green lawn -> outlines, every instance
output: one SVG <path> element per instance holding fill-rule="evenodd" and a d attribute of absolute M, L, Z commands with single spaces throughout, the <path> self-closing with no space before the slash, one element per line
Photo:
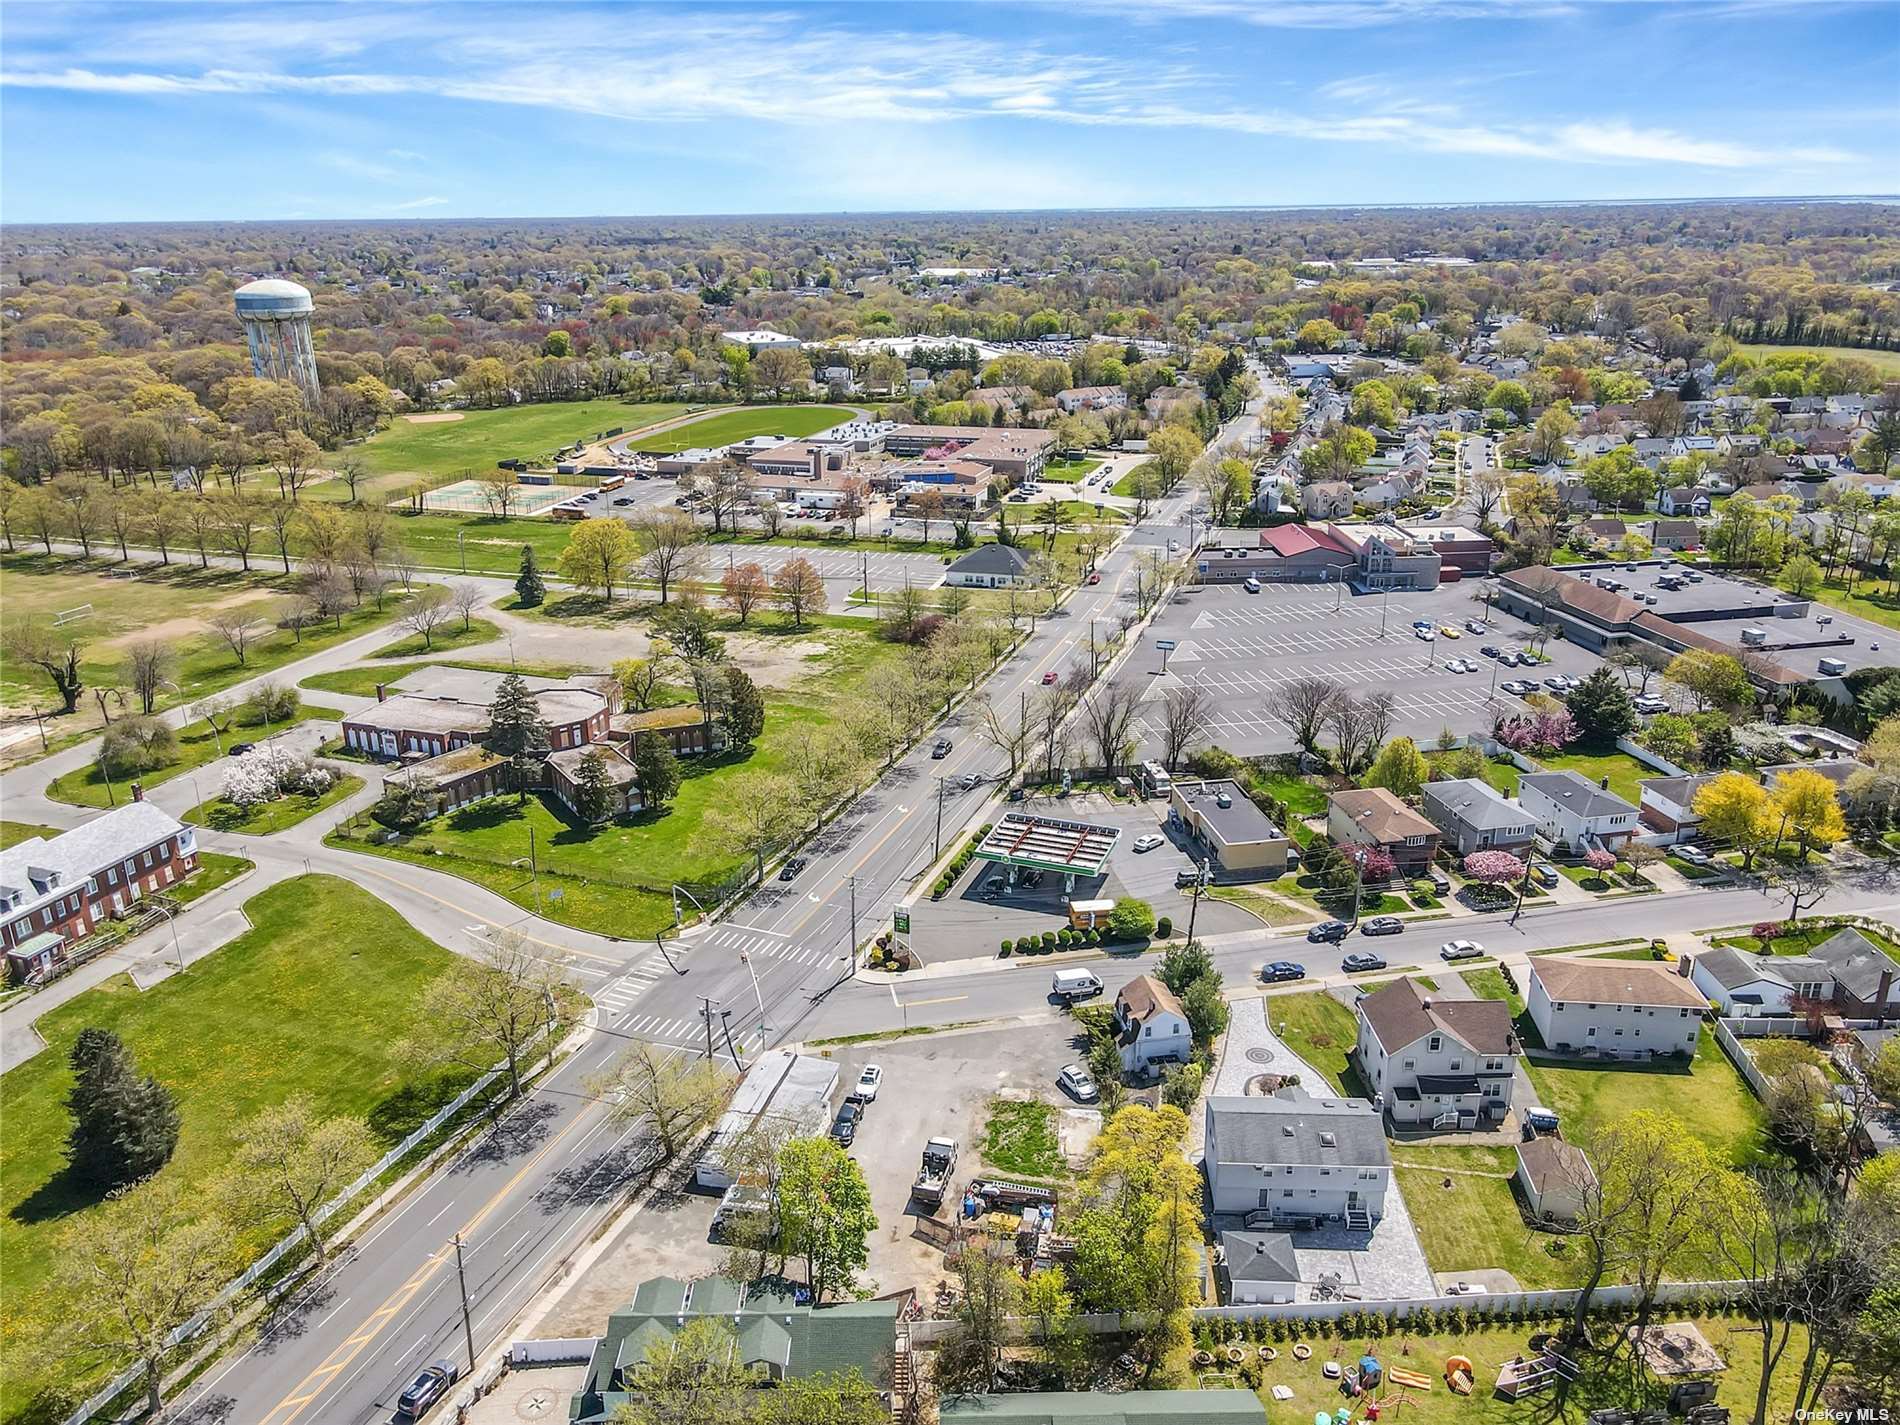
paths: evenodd
<path fill-rule="evenodd" d="M 58 834 L 57 828 L 32 823 L 6 820 L 0 820 L 0 850 L 10 847 L 22 841 L 36 837 L 50 838 Z"/>
<path fill-rule="evenodd" d="M 199 869 L 183 883 L 166 893 L 178 904 L 187 905 L 206 896 L 254 867 L 255 863 L 247 858 L 202 850 L 198 854 Z"/>
<path fill-rule="evenodd" d="M 1131 498 L 1136 496 L 1136 483 L 1139 477 L 1153 465 L 1151 461 L 1136 465 L 1113 484 L 1110 492 L 1116 495 Z M 1157 497 L 1161 492 L 1157 490 Z"/>
<path fill-rule="evenodd" d="M 366 656 L 374 659 L 417 658 L 493 641 L 499 637 L 499 630 L 492 622 L 475 617 L 465 626 L 458 618 L 433 631 L 426 645 L 421 635 L 416 634 L 379 648 Z"/>
<path fill-rule="evenodd" d="M 1608 790 L 1635 805 L 1640 799 L 1640 779 L 1661 775 L 1628 754 L 1617 750 L 1606 752 L 1573 751 L 1538 759 L 1547 770 L 1573 770 L 1594 784 L 1605 776 L 1609 778 Z"/>
<path fill-rule="evenodd" d="M 1044 1179 L 1067 1178 L 1070 1169 L 1060 1147 L 1056 1108 L 1047 1102 L 998 1098 L 990 1101 L 982 1152 L 983 1160 L 998 1171 L 1017 1177 Z"/>
<path fill-rule="evenodd" d="M 714 575 L 723 572 L 726 555 L 730 553 L 735 563 L 744 563 L 748 547 L 787 547 L 811 549 L 951 555 L 957 552 L 951 540 L 934 538 L 927 543 L 922 540 L 896 536 L 885 538 L 865 533 L 856 538 L 830 538 L 823 532 L 824 527 L 801 523 L 785 526 L 786 532 L 774 537 L 748 532 L 730 532 L 708 537 L 705 542 Z M 944 532 L 951 532 L 950 521 L 932 521 L 932 534 L 937 533 L 940 524 Z M 873 522 L 860 521 L 860 530 L 870 531 Z"/>
<path fill-rule="evenodd" d="M 1741 349 L 1753 357 L 1762 358 L 1778 355 L 1803 355 L 1812 354 L 1827 358 L 1860 360 L 1868 363 L 1884 374 L 1888 380 L 1900 379 L 1900 352 L 1852 347 L 1826 346 L 1787 346 L 1743 344 Z"/>
<path fill-rule="evenodd" d="M 497 518 L 485 515 L 438 512 L 415 513 L 395 510 L 395 530 L 402 543 L 422 567 L 434 570 L 513 576 L 519 568 L 522 545 L 532 546 L 544 576 L 550 576 L 574 526 L 545 518 Z"/>
<path fill-rule="evenodd" d="M 205 826 L 214 831 L 251 835 L 268 835 L 288 829 L 320 811 L 344 801 L 365 785 L 359 777 L 346 775 L 339 778 L 329 790 L 319 796 L 288 795 L 243 811 L 220 799 L 209 800 L 190 809 L 182 819 L 189 824 Z"/>
<path fill-rule="evenodd" d="M 1315 782 L 1304 776 L 1281 773 L 1260 773 L 1251 779 L 1252 786 L 1269 793 L 1295 816 L 1304 817 L 1325 815 L 1328 805 L 1327 792 Z"/>
<path fill-rule="evenodd" d="M 1494 789 L 1509 797 L 1516 796 L 1523 773 L 1515 764 L 1504 758 L 1486 759 L 1483 771 L 1484 780 Z M 1435 765 L 1450 754 L 1443 753 L 1428 749 L 1424 752 L 1427 760 Z"/>
<path fill-rule="evenodd" d="M 83 1224 L 98 1205 L 93 1193 L 65 1180 L 61 1156 L 70 1121 L 64 1103 L 71 1084 L 67 1055 L 80 1029 L 96 1025 L 119 1033 L 144 1071 L 154 1074 L 176 1094 L 183 1125 L 176 1156 L 162 1172 L 202 1190 L 223 1169 L 239 1124 L 295 1091 L 309 1093 L 324 1113 L 362 1115 L 382 1144 L 396 1143 L 468 1080 L 466 1073 L 419 1073 L 395 1051 L 400 1039 L 425 1027 L 416 1016 L 419 992 L 454 961 L 452 954 L 420 936 L 383 902 L 340 879 L 318 875 L 280 883 L 246 902 L 253 928 L 214 954 L 142 994 L 122 975 L 50 1011 L 37 1024 L 49 1047 L 0 1079 L 7 1131 L 0 1141 L 0 1199 L 7 1215 L 5 1329 L 0 1342 L 0 1414 L 15 1419 L 42 1390 L 92 1383 L 44 1345 L 62 1326 L 58 1300 L 45 1290 L 58 1237 L 69 1224 Z M 277 1223 L 247 1235 L 243 1247 L 259 1250 L 283 1230 Z"/>
<path fill-rule="evenodd" d="M 1778 955 L 1801 955 L 1823 942 L 1847 926 L 1842 922 L 1824 919 L 1816 921 L 1801 922 L 1765 944 L 1760 938 L 1748 933 L 1718 937 L 1711 942 L 1718 946 L 1731 947 L 1755 954 L 1766 952 Z M 1900 959 L 1900 947 L 1890 938 L 1877 931 L 1859 927 L 1854 927 L 1888 954 Z"/>
<path fill-rule="evenodd" d="M 374 698 L 377 685 L 392 685 L 420 669 L 432 665 L 427 660 L 395 664 L 359 667 L 312 675 L 300 681 L 298 687 L 307 690 Z M 564 678 L 588 670 L 579 665 L 522 662 L 518 664 L 462 659 L 442 659 L 438 666 L 469 669 L 486 672 L 518 671 L 524 675 Z"/>
<path fill-rule="evenodd" d="M 1881 581 L 1868 577 L 1857 581 L 1851 594 L 1842 580 L 1827 581 L 1814 595 L 1818 601 L 1844 612 L 1856 615 L 1883 626 L 1900 629 L 1900 597 L 1896 597 L 1891 585 L 1883 585 Z"/>
<path fill-rule="evenodd" d="M 632 444 L 629 449 L 645 453 L 672 453 L 683 449 L 721 446 L 759 435 L 781 435 L 798 438 L 814 435 L 852 418 L 853 411 L 842 406 L 789 405 L 752 407 L 712 414 Z"/>
<path fill-rule="evenodd" d="M 1762 1151 L 1765 1114 L 1706 1027 L 1701 1032 L 1692 1069 L 1666 1062 L 1609 1066 L 1560 1064 L 1540 1059 L 1527 1063 L 1542 1102 L 1562 1116 L 1566 1136 L 1582 1142 L 1620 1115 L 1642 1108 L 1671 1113 L 1684 1122 L 1689 1132 L 1738 1165 L 1754 1162 Z"/>
<path fill-rule="evenodd" d="M 1318 911 L 1298 908 L 1244 886 L 1217 885 L 1209 888 L 1208 893 L 1211 897 L 1238 906 L 1271 927 L 1316 923 L 1319 915 Z"/>
<path fill-rule="evenodd" d="M 373 474 L 433 476 L 492 473 L 501 459 L 520 458 L 549 463 L 559 448 L 615 427 L 632 430 L 678 416 L 688 408 L 674 403 L 638 404 L 615 399 L 532 404 L 459 412 L 460 420 L 418 422 L 396 417 L 389 427 L 365 442 L 359 449 Z M 333 481 L 317 490 L 340 500 L 347 492 Z"/>
<path fill-rule="evenodd" d="M 1307 992 L 1298 994 L 1267 996 L 1264 1004 L 1269 1026 L 1291 1049 L 1326 1078 L 1333 1089 L 1356 1097 L 1365 1093 L 1357 1071 L 1346 1060 L 1357 1038 L 1356 1014 L 1327 992 Z"/>
<path fill-rule="evenodd" d="M 1047 462 L 1041 478 L 1053 482 L 1073 482 L 1082 480 L 1099 468 L 1104 462 L 1098 458 L 1078 458 L 1074 459 L 1053 459 Z"/>
<path fill-rule="evenodd" d="M 474 880 L 526 909 L 538 906 L 548 917 L 584 930 L 633 937 L 649 936 L 673 924 L 672 884 L 700 885 L 721 881 L 739 869 L 739 859 L 718 852 L 702 834 L 707 817 L 741 770 L 779 771 L 800 741 L 832 718 L 837 705 L 852 696 L 878 661 L 903 657 L 903 648 L 880 641 L 865 620 L 819 615 L 797 633 L 779 622 L 749 625 L 747 636 L 825 643 L 828 652 L 808 661 L 806 674 L 790 689 L 766 689 L 766 732 L 749 752 L 681 760 L 681 791 L 666 808 L 590 830 L 571 824 L 560 805 L 537 797 L 519 805 L 513 796 L 490 799 L 427 823 L 400 846 L 369 840 L 336 841 L 356 850 L 410 860 Z M 604 613 L 616 623 L 650 618 L 652 606 L 626 602 Z M 738 631 L 729 617 L 716 625 L 723 634 Z M 374 825 L 364 816 L 355 830 L 367 836 Z M 527 867 L 532 833 L 536 875 Z M 600 611 L 588 604 L 581 614 L 591 620 Z M 549 609 L 549 617 L 563 617 L 559 606 Z"/>
<path fill-rule="evenodd" d="M 387 624 L 399 614 L 403 599 L 388 597 L 380 611 L 371 603 L 344 616 L 339 626 L 305 629 L 300 639 L 274 622 L 291 590 L 280 575 L 199 569 L 176 562 L 169 566 L 124 565 L 139 572 L 136 578 L 108 578 L 105 571 L 122 566 L 61 556 L 0 555 L 0 600 L 9 618 L 46 617 L 90 603 L 95 613 L 67 626 L 82 644 L 82 671 L 87 687 L 123 687 L 126 646 L 135 634 L 159 637 L 174 648 L 177 664 L 157 705 L 161 710 L 201 698 Z M 246 663 L 240 665 L 223 640 L 202 621 L 213 610 L 251 613 L 269 624 L 269 631 L 248 646 Z M 10 704 L 45 707 L 52 699 L 51 683 L 39 672 L 10 664 L 0 669 L 0 697 Z M 49 719 L 48 736 L 61 736 L 67 723 L 97 727 L 96 702 L 88 691 L 74 717 Z"/>
<path fill-rule="evenodd" d="M 110 784 L 96 762 L 58 777 L 48 784 L 47 795 L 52 799 L 74 805 L 102 808 L 125 803 L 129 798 L 129 782 L 136 779 L 148 790 L 220 758 L 220 741 L 206 722 L 197 722 L 178 730 L 179 760 L 130 779 L 113 779 Z M 332 708 L 304 705 L 288 720 L 265 725 L 241 720 L 226 730 L 221 741 L 226 751 L 235 743 L 257 739 L 305 721 L 340 719 L 341 713 Z"/>
<path fill-rule="evenodd" d="M 1434 1272 L 1462 1272 L 1490 1268 L 1508 1270 L 1526 1290 L 1555 1289 L 1576 1285 L 1581 1277 L 1579 1258 L 1563 1236 L 1531 1229 L 1522 1219 L 1510 1179 L 1517 1163 L 1514 1151 L 1508 1148 L 1400 1144 L 1393 1144 L 1394 1175 L 1405 1198 L 1428 1261 Z"/>

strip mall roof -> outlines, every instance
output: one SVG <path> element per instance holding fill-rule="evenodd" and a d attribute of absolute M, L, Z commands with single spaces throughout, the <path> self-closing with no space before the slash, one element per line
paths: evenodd
<path fill-rule="evenodd" d="M 973 854 L 978 858 L 1009 865 L 1090 877 L 1103 875 L 1110 855 L 1121 834 L 1120 828 L 1013 812 L 1005 814 L 986 835 Z"/>

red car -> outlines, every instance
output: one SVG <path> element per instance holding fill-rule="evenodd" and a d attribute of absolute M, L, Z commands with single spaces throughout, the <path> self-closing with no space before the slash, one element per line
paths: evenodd
<path fill-rule="evenodd" d="M 1052 685 L 1056 683 L 1058 679 L 1058 675 L 1054 670 L 1050 670 L 1043 675 L 1041 681 L 1043 685 Z"/>
<path fill-rule="evenodd" d="M 1101 575 L 1099 571 L 1093 571 L 1089 574 L 1086 583 L 1092 586 L 1097 585 L 1101 582 Z"/>

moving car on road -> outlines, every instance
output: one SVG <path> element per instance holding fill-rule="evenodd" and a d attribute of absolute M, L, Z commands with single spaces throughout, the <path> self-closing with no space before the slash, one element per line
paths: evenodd
<path fill-rule="evenodd" d="M 1395 916 L 1377 916 L 1364 921 L 1360 928 L 1363 935 L 1382 935 L 1401 934 L 1404 929 L 1404 923 Z"/>
<path fill-rule="evenodd" d="M 1376 970 L 1383 970 L 1387 968 L 1387 960 L 1373 952 L 1361 950 L 1347 953 L 1343 958 L 1341 964 L 1342 970 L 1348 973 L 1357 973 Z"/>
<path fill-rule="evenodd" d="M 1057 682 L 1058 676 L 1055 670 L 1049 670 L 1042 675 L 1041 682 L 1044 685 L 1052 685 Z"/>
<path fill-rule="evenodd" d="M 1483 948 L 1479 943 L 1466 939 L 1455 939 L 1444 944 L 1439 952 L 1442 959 L 1448 962 L 1461 960 L 1481 958 L 1484 953 Z"/>
<path fill-rule="evenodd" d="M 785 863 L 779 875 L 779 881 L 790 881 L 796 878 L 808 863 L 806 858 L 794 856 L 788 859 Z"/>
<path fill-rule="evenodd" d="M 933 745 L 931 755 L 933 760 L 941 759 L 948 754 L 952 746 L 950 739 L 946 737 L 939 737 Z"/>

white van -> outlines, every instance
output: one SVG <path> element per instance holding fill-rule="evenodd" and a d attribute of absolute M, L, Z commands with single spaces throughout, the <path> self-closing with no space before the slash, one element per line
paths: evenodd
<path fill-rule="evenodd" d="M 1256 578 L 1250 576 L 1244 582 L 1243 586 L 1248 593 L 1252 594 L 1256 594 L 1260 592 L 1261 586 L 1259 582 Z"/>
<path fill-rule="evenodd" d="M 1093 972 L 1082 969 L 1062 969 L 1055 972 L 1053 978 L 1052 993 L 1056 998 L 1069 1002 L 1092 997 L 1104 992 L 1104 984 Z"/>

